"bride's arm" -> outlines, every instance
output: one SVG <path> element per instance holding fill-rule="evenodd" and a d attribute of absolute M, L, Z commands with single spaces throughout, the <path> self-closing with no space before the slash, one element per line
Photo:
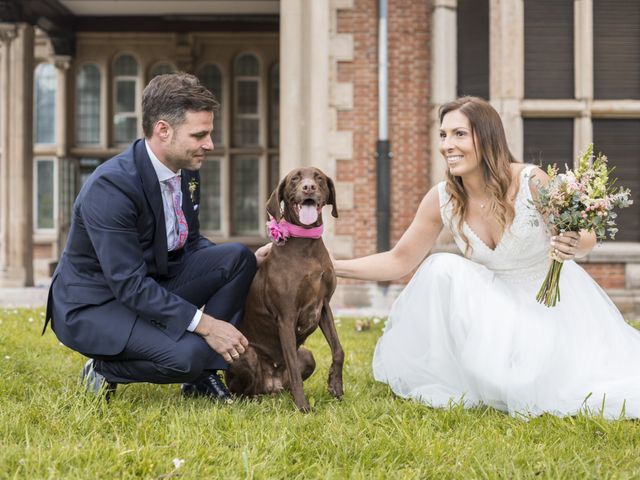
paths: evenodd
<path fill-rule="evenodd" d="M 567 260 L 584 257 L 593 249 L 596 243 L 596 236 L 594 232 L 586 230 L 582 230 L 579 232 L 567 232 L 557 235 L 551 236 L 551 248 L 556 249 L 556 255 L 563 260 Z M 546 186 L 549 181 L 548 175 L 542 170 L 536 167 L 532 171 L 531 176 L 533 181 L 529 183 L 533 198 L 538 198 L 539 186 Z"/>
<path fill-rule="evenodd" d="M 424 197 L 411 224 L 394 247 L 389 251 L 364 257 L 348 260 L 334 260 L 334 266 L 336 274 L 341 277 L 375 281 L 395 280 L 409 274 L 424 259 L 433 246 L 442 228 L 442 223 L 439 208 L 439 200 L 437 186 L 435 186 Z"/>

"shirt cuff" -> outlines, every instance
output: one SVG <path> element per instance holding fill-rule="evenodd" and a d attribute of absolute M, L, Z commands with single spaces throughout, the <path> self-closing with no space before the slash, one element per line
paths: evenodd
<path fill-rule="evenodd" d="M 192 332 L 195 330 L 200 322 L 202 315 L 202 311 L 198 309 L 195 314 L 192 320 L 188 326 L 186 331 Z"/>

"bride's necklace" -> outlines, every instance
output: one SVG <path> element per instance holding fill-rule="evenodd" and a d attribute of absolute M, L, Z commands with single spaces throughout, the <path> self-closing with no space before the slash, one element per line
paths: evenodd
<path fill-rule="evenodd" d="M 485 207 L 489 204 L 491 200 L 490 199 L 482 201 L 476 200 L 474 198 L 473 202 L 477 204 L 481 209 L 485 209 Z"/>

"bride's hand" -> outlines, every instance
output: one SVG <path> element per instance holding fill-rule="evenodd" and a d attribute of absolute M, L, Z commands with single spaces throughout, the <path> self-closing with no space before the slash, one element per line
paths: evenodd
<path fill-rule="evenodd" d="M 581 237 L 579 232 L 564 232 L 553 236 L 551 239 L 552 256 L 561 261 L 575 259 L 576 255 L 580 248 L 580 243 Z"/>

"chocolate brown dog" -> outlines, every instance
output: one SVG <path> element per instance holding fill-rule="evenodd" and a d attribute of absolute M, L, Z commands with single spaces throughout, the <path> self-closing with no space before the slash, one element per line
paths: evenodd
<path fill-rule="evenodd" d="M 329 302 L 337 283 L 331 260 L 322 240 L 322 206 L 332 205 L 332 216 L 338 217 L 333 181 L 318 169 L 309 167 L 295 169 L 284 178 L 268 200 L 267 210 L 273 219 L 270 223 L 270 235 L 275 244 L 258 271 L 251 286 L 240 330 L 249 341 L 249 346 L 240 359 L 232 363 L 226 377 L 228 388 L 235 394 L 249 396 L 274 393 L 289 389 L 299 410 L 309 412 L 310 405 L 303 391 L 303 383 L 315 370 L 315 361 L 311 352 L 301 346 L 309 335 L 319 326 L 328 342 L 332 353 L 332 364 L 329 371 L 328 390 L 332 396 L 339 398 L 343 395 L 342 373 L 344 354 L 337 335 Z"/>

